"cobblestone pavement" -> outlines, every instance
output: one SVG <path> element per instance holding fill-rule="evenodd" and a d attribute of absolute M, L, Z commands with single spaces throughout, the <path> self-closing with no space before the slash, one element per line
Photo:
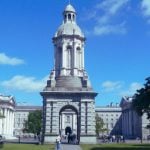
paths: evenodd
<path fill-rule="evenodd" d="M 79 145 L 65 144 L 61 144 L 61 148 L 63 148 L 60 150 L 82 150 Z"/>

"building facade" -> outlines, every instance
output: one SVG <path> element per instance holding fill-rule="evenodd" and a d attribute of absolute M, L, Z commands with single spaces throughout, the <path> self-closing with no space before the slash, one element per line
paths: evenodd
<path fill-rule="evenodd" d="M 0 95 L 0 112 L 2 116 L 5 116 L 1 118 L 0 119 L 0 135 L 4 136 L 7 139 L 11 139 L 13 138 L 14 124 L 14 116 L 15 104 L 15 100 L 13 96 L 8 96 Z"/>
<path fill-rule="evenodd" d="M 95 110 L 96 114 L 98 114 L 98 116 L 102 118 L 104 123 L 104 127 L 102 127 L 108 130 L 103 133 L 100 134 L 109 135 L 121 135 L 122 133 L 122 113 L 121 108 L 117 106 L 110 105 L 106 107 L 96 107 Z"/>
<path fill-rule="evenodd" d="M 16 106 L 15 109 L 15 114 L 14 112 L 15 117 L 14 122 L 14 135 L 17 136 L 23 136 L 25 135 L 23 131 L 23 130 L 25 127 L 25 121 L 29 120 L 28 119 L 28 116 L 30 112 L 32 112 L 36 110 L 42 110 L 42 107 L 40 106 Z"/>
<path fill-rule="evenodd" d="M 122 109 L 122 133 L 126 138 L 130 139 L 134 139 L 138 138 L 147 139 L 147 136 L 150 135 L 150 130 L 145 127 L 150 123 L 148 119 L 147 118 L 146 114 L 145 113 L 142 117 L 138 115 L 132 107 L 132 102 L 133 98 L 131 97 L 123 97 L 121 101 L 120 105 Z"/>
<path fill-rule="evenodd" d="M 60 134 L 73 133 L 77 135 L 77 140 L 80 142 L 92 143 L 96 143 L 95 124 L 95 104 L 94 100 L 97 94 L 94 91 L 91 85 L 87 74 L 84 67 L 84 53 L 85 37 L 80 28 L 76 22 L 76 12 L 72 5 L 68 4 L 63 13 L 63 22 L 56 32 L 53 38 L 54 50 L 54 59 L 55 61 L 54 65 L 54 69 L 52 70 L 46 86 L 42 92 L 40 93 L 43 98 L 43 142 L 54 142 L 58 134 Z"/>

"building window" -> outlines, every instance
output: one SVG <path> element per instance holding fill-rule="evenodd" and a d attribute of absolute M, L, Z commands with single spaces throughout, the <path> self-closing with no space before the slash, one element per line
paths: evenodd
<path fill-rule="evenodd" d="M 73 20 L 75 20 L 75 17 L 73 13 Z"/>
<path fill-rule="evenodd" d="M 71 14 L 68 14 L 68 20 L 71 20 Z"/>
<path fill-rule="evenodd" d="M 56 65 L 57 69 L 60 69 L 62 66 L 62 47 L 60 47 L 59 46 L 58 51 L 56 55 L 56 60 L 57 64 L 56 62 L 57 67 Z"/>
<path fill-rule="evenodd" d="M 67 122 L 70 123 L 70 116 L 67 116 Z"/>
<path fill-rule="evenodd" d="M 65 16 L 65 21 L 67 17 L 65 14 L 64 18 Z"/>

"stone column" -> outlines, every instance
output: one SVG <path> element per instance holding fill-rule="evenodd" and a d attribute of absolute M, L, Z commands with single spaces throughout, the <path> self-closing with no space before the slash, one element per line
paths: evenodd
<path fill-rule="evenodd" d="M 78 67 L 76 65 L 76 44 L 77 43 L 73 42 L 73 68 L 74 68 Z"/>
<path fill-rule="evenodd" d="M 10 118 L 9 123 L 9 135 L 12 136 L 12 125 L 13 127 L 12 120 L 12 110 L 10 108 L 9 113 Z"/>
<path fill-rule="evenodd" d="M 123 136 L 125 134 L 124 131 L 125 130 L 124 127 L 125 122 L 124 121 L 124 111 L 122 111 L 122 130 Z"/>
<path fill-rule="evenodd" d="M 75 121 L 76 123 L 76 117 L 75 119 L 76 115 L 77 114 L 73 114 L 73 130 L 76 130 L 76 126 Z"/>
<path fill-rule="evenodd" d="M 66 67 L 65 69 L 66 65 L 65 67 L 65 61 L 66 57 L 65 56 L 66 45 L 67 44 L 63 43 L 62 48 L 62 57 L 61 55 L 62 59 L 62 63 L 61 61 L 62 65 L 61 70 L 61 76 L 66 75 Z"/>
<path fill-rule="evenodd" d="M 5 118 L 3 118 L 2 121 L 2 134 L 4 134 L 4 126 Z M 2 114 L 5 115 L 4 113 L 6 112 L 4 110 L 6 109 L 2 108 Z"/>
<path fill-rule="evenodd" d="M 125 114 L 126 118 L 125 117 L 126 124 L 126 134 L 128 137 L 129 132 L 128 131 L 129 127 L 128 118 L 128 112 L 125 113 L 126 115 Z"/>
<path fill-rule="evenodd" d="M 7 109 L 7 115 L 8 113 L 7 122 L 7 133 L 9 136 L 10 132 L 10 111 L 11 110 Z"/>
<path fill-rule="evenodd" d="M 132 135 L 132 131 L 130 130 L 132 130 L 131 125 L 132 127 L 131 116 L 130 109 L 128 113 L 129 121 L 129 135 Z"/>
<path fill-rule="evenodd" d="M 77 67 L 78 69 L 77 62 L 78 61 L 77 54 L 77 44 L 74 40 L 73 45 L 73 74 L 77 76 L 78 74 Z"/>
<path fill-rule="evenodd" d="M 9 133 L 9 124 L 10 118 L 9 113 L 9 109 L 7 109 L 7 136 Z"/>
<path fill-rule="evenodd" d="M 4 119 L 4 134 L 6 134 L 7 130 L 7 119 L 6 121 L 7 117 L 7 110 L 8 109 L 4 108 L 4 114 L 5 118 Z"/>
<path fill-rule="evenodd" d="M 82 67 L 82 50 L 81 48 L 79 55 L 79 69 L 83 68 Z"/>
<path fill-rule="evenodd" d="M 126 116 L 126 112 L 124 110 L 124 130 L 126 136 L 127 134 L 127 127 Z M 125 127 L 126 125 L 126 129 Z"/>
<path fill-rule="evenodd" d="M 12 110 L 10 110 L 10 134 L 12 137 L 12 129 L 13 125 L 12 122 L 13 124 L 12 117 Z"/>
<path fill-rule="evenodd" d="M 13 123 L 12 131 L 12 135 L 14 131 L 14 126 L 15 116 L 14 109 L 12 112 L 12 125 Z"/>
<path fill-rule="evenodd" d="M 83 70 L 84 68 L 84 44 L 82 44 L 82 60 L 81 58 L 82 66 L 81 64 Z"/>
<path fill-rule="evenodd" d="M 62 115 L 61 113 L 59 117 L 60 119 L 60 129 L 62 132 Z"/>
<path fill-rule="evenodd" d="M 13 136 L 13 133 L 14 123 L 13 110 L 10 111 L 11 124 L 10 131 L 10 135 Z"/>
<path fill-rule="evenodd" d="M 65 118 L 63 117 L 65 117 L 63 113 L 62 114 L 62 128 L 64 131 L 65 127 L 65 123 L 64 125 Z"/>

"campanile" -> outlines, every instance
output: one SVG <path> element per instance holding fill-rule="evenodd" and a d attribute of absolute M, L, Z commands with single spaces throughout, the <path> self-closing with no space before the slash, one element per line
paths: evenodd
<path fill-rule="evenodd" d="M 54 67 L 51 72 L 46 86 L 40 94 L 43 98 L 43 129 L 42 127 L 43 141 L 46 142 L 55 142 L 56 136 L 59 134 L 63 135 L 70 134 L 76 134 L 78 142 L 87 143 L 96 143 L 95 124 L 95 98 L 97 94 L 93 89 L 84 66 L 84 47 L 86 38 L 80 28 L 77 24 L 76 19 L 77 15 L 75 10 L 73 6 L 68 4 L 63 12 L 63 19 L 62 23 L 56 32 L 52 39 L 54 46 Z"/>

